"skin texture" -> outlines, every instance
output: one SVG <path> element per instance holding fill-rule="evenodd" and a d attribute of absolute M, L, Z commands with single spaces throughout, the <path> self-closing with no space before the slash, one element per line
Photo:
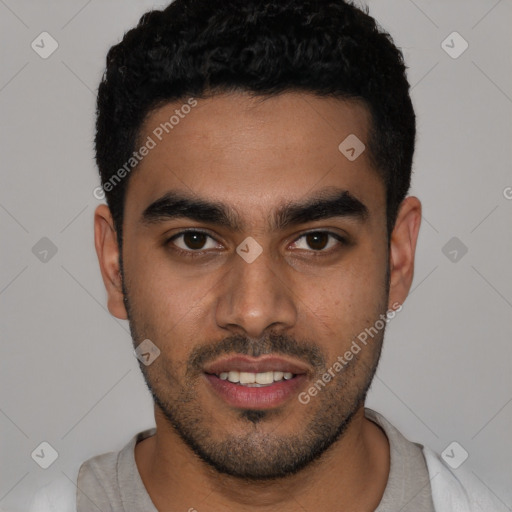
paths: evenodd
<path fill-rule="evenodd" d="M 256 413 L 229 406 L 213 392 L 194 356 L 215 357 L 216 353 L 280 353 L 307 366 L 307 379 L 300 391 L 306 391 L 351 345 L 352 340 L 395 304 L 403 304 L 413 280 L 414 256 L 421 218 L 421 202 L 411 195 L 402 202 L 388 252 L 384 186 L 364 152 L 352 163 L 337 148 L 350 133 L 365 142 L 370 121 L 366 108 L 360 103 L 291 92 L 263 100 L 232 93 L 199 100 L 197 106 L 147 155 L 130 177 L 125 202 L 121 274 L 117 239 L 109 209 L 101 204 L 95 214 L 95 244 L 108 297 L 108 310 L 116 317 L 129 320 L 135 345 L 149 337 L 162 353 L 149 367 L 140 366 L 155 398 L 156 435 L 136 445 L 135 458 L 143 481 L 158 510 L 238 511 L 269 510 L 326 510 L 375 510 L 383 494 L 389 471 L 389 445 L 381 429 L 364 417 L 363 401 L 377 364 L 384 334 L 383 328 L 306 406 L 294 396 L 278 407 Z M 346 216 L 306 222 L 274 231 L 268 223 L 269 215 L 288 201 L 302 202 L 320 192 L 345 189 L 369 209 L 365 220 Z M 142 211 L 168 191 L 177 191 L 196 199 L 221 202 L 235 210 L 243 224 L 242 231 L 183 218 L 142 223 Z M 173 102 L 151 113 L 140 132 L 143 141 L 183 103 Z M 177 253 L 173 248 L 192 251 L 194 240 L 168 239 L 188 228 L 202 229 L 211 237 L 196 245 L 203 255 L 193 258 Z M 235 250 L 250 235 L 264 250 L 250 265 Z M 330 232 L 346 237 L 348 244 L 341 244 L 335 239 L 309 238 L 303 235 L 311 231 Z"/>

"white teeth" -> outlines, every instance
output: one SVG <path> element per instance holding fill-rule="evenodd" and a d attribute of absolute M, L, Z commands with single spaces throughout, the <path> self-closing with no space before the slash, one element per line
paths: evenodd
<path fill-rule="evenodd" d="M 266 372 L 255 374 L 255 379 L 256 383 L 261 384 L 270 384 L 273 382 L 274 378 L 274 372 L 270 371 Z"/>
<path fill-rule="evenodd" d="M 256 375 L 255 373 L 244 372 L 240 372 L 240 376 L 239 380 L 240 384 L 251 384 L 255 383 Z"/>
<path fill-rule="evenodd" d="M 233 383 L 237 383 L 248 386 L 269 385 L 284 379 L 289 380 L 293 378 L 293 373 L 289 372 L 275 371 L 270 371 L 257 373 L 251 372 L 241 372 L 234 370 L 236 371 L 223 372 L 218 375 L 221 380 L 227 380 Z"/>
<path fill-rule="evenodd" d="M 237 383 L 239 382 L 240 374 L 240 372 L 236 371 L 230 371 L 228 374 L 228 379 L 230 382 Z"/>

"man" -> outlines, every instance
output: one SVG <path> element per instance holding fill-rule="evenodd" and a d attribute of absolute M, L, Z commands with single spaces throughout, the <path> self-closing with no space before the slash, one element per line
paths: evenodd
<path fill-rule="evenodd" d="M 75 503 L 78 511 L 319 511 L 366 511 L 503 510 L 467 475 L 451 472 L 432 451 L 405 439 L 383 416 L 363 406 L 378 363 L 387 322 L 397 314 L 411 287 L 422 203 L 408 194 L 415 139 L 415 120 L 402 54 L 369 15 L 343 0 L 262 1 L 258 0 L 177 0 L 164 10 L 150 12 L 108 53 L 107 68 L 98 92 L 96 155 L 107 203 L 96 208 L 95 245 L 112 315 L 129 321 L 136 354 L 155 405 L 156 428 L 137 434 L 121 451 L 93 457 L 80 467 Z"/>

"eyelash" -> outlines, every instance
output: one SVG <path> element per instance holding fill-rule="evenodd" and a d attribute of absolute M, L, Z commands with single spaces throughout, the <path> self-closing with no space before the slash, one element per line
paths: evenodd
<path fill-rule="evenodd" d="M 190 229 L 179 232 L 165 241 L 165 246 L 173 246 L 172 250 L 181 255 L 192 258 L 204 256 L 207 251 L 193 250 L 186 250 L 176 247 L 172 242 L 178 238 L 189 233 L 193 233 L 202 234 L 214 240 L 214 238 L 208 233 L 201 230 Z M 348 244 L 348 240 L 337 233 L 325 230 L 315 230 L 304 233 L 297 238 L 293 243 L 295 243 L 302 238 L 314 234 L 326 234 L 332 237 L 336 240 L 343 246 Z M 331 253 L 336 248 L 332 248 L 329 250 L 314 250 L 308 251 L 318 256 Z"/>

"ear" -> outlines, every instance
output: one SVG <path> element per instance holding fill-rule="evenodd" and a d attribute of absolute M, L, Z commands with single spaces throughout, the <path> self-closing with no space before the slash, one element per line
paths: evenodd
<path fill-rule="evenodd" d="M 403 304 L 409 292 L 413 280 L 415 252 L 418 235 L 421 222 L 421 214 L 422 208 L 420 200 L 412 195 L 404 199 L 400 206 L 395 225 L 391 236 L 390 245 L 390 288 L 388 306 L 389 309 L 397 309 L 396 303 Z M 391 307 L 394 303 L 395 307 Z"/>
<path fill-rule="evenodd" d="M 96 209 L 94 219 L 95 247 L 99 262 L 101 273 L 108 297 L 108 309 L 112 315 L 120 319 L 128 319 L 123 299 L 121 274 L 119 264 L 119 249 L 116 232 L 114 226 L 113 218 L 107 205 L 101 204 Z"/>

